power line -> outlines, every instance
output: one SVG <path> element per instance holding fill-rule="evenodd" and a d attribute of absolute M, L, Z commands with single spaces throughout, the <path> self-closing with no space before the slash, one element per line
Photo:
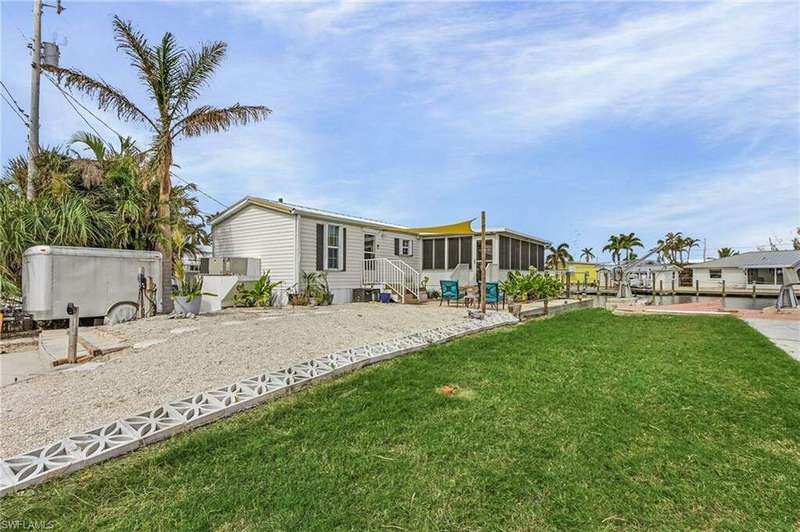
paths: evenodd
<path fill-rule="evenodd" d="M 227 205 L 200 189 L 200 188 L 196 183 L 192 183 L 185 179 L 173 173 L 171 173 L 172 176 L 178 179 L 186 184 L 192 184 L 196 187 L 198 192 L 212 200 L 224 208 L 228 209 L 228 205 Z"/>
<path fill-rule="evenodd" d="M 26 122 L 29 121 L 30 117 L 19 104 L 16 100 L 11 92 L 5 84 L 0 79 L 0 86 L 5 90 L 8 95 L 8 97 L 12 100 L 14 105 L 19 112 L 27 118 Z"/>
<path fill-rule="evenodd" d="M 65 91 L 59 86 L 55 82 L 50 76 L 45 76 L 59 91 L 67 102 L 89 128 L 93 130 L 104 142 L 108 144 L 108 142 L 104 139 L 102 135 L 86 118 L 70 100 L 67 95 Z"/>
<path fill-rule="evenodd" d="M 29 122 L 24 117 L 7 98 L 4 94 L 0 93 L 0 97 L 8 104 L 11 109 L 20 119 L 27 128 L 31 127 L 30 126 Z"/>

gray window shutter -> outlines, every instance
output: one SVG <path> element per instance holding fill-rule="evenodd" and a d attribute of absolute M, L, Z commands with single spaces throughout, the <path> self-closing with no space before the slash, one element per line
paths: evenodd
<path fill-rule="evenodd" d="M 394 241 L 394 254 L 395 256 L 399 256 L 400 254 L 400 240 L 399 238 L 395 238 Z"/>
<path fill-rule="evenodd" d="M 324 270 L 324 224 L 316 224 L 316 270 L 320 271 Z"/>
<path fill-rule="evenodd" d="M 346 271 L 347 249 L 347 236 L 346 227 L 342 227 L 341 242 L 341 253 L 342 257 L 341 259 L 342 271 Z"/>

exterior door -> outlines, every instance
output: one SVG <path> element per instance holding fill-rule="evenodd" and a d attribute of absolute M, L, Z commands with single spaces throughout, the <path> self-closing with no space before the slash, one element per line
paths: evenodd
<path fill-rule="evenodd" d="M 364 234 L 364 252 L 365 268 L 374 270 L 375 266 L 374 262 L 367 262 L 371 259 L 376 259 L 375 244 L 375 235 L 371 234 Z"/>

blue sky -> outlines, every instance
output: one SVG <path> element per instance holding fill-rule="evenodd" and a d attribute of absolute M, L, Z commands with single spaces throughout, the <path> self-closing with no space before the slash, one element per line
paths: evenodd
<path fill-rule="evenodd" d="M 275 113 L 265 123 L 180 143 L 176 151 L 177 172 L 228 205 L 246 194 L 275 198 L 412 225 L 431 225 L 474 217 L 486 208 L 490 225 L 511 227 L 579 248 L 601 249 L 610 233 L 636 231 L 649 246 L 670 230 L 707 240 L 710 255 L 721 245 L 750 250 L 773 239 L 787 247 L 800 218 L 800 10 L 797 3 L 601 3 L 450 3 L 78 2 L 66 0 L 63 15 L 46 10 L 43 36 L 63 42 L 61 63 L 102 77 L 144 104 L 145 98 L 124 56 L 114 49 L 110 20 L 114 13 L 131 20 L 153 40 L 170 30 L 185 47 L 215 39 L 229 43 L 228 57 L 199 103 L 268 105 Z M 25 37 L 31 34 L 31 2 L 2 2 L 1 78 L 27 111 L 30 79 Z M 75 131 L 87 128 L 46 80 L 42 85 L 42 144 L 63 144 Z M 25 130 L 3 103 L 0 154 L 3 160 L 25 151 Z M 110 113 L 100 114 L 118 130 L 147 143 L 147 134 L 138 124 L 121 123 Z M 214 213 L 220 206 L 201 196 L 202 209 Z"/>

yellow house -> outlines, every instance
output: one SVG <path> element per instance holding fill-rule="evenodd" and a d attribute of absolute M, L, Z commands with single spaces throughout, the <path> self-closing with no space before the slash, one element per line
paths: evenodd
<path fill-rule="evenodd" d="M 567 270 L 559 270 L 557 273 L 562 280 L 566 281 L 566 273 L 569 272 L 571 284 L 581 284 L 588 283 L 590 286 L 596 284 L 598 271 L 601 267 L 597 264 L 585 262 L 567 262 Z"/>

